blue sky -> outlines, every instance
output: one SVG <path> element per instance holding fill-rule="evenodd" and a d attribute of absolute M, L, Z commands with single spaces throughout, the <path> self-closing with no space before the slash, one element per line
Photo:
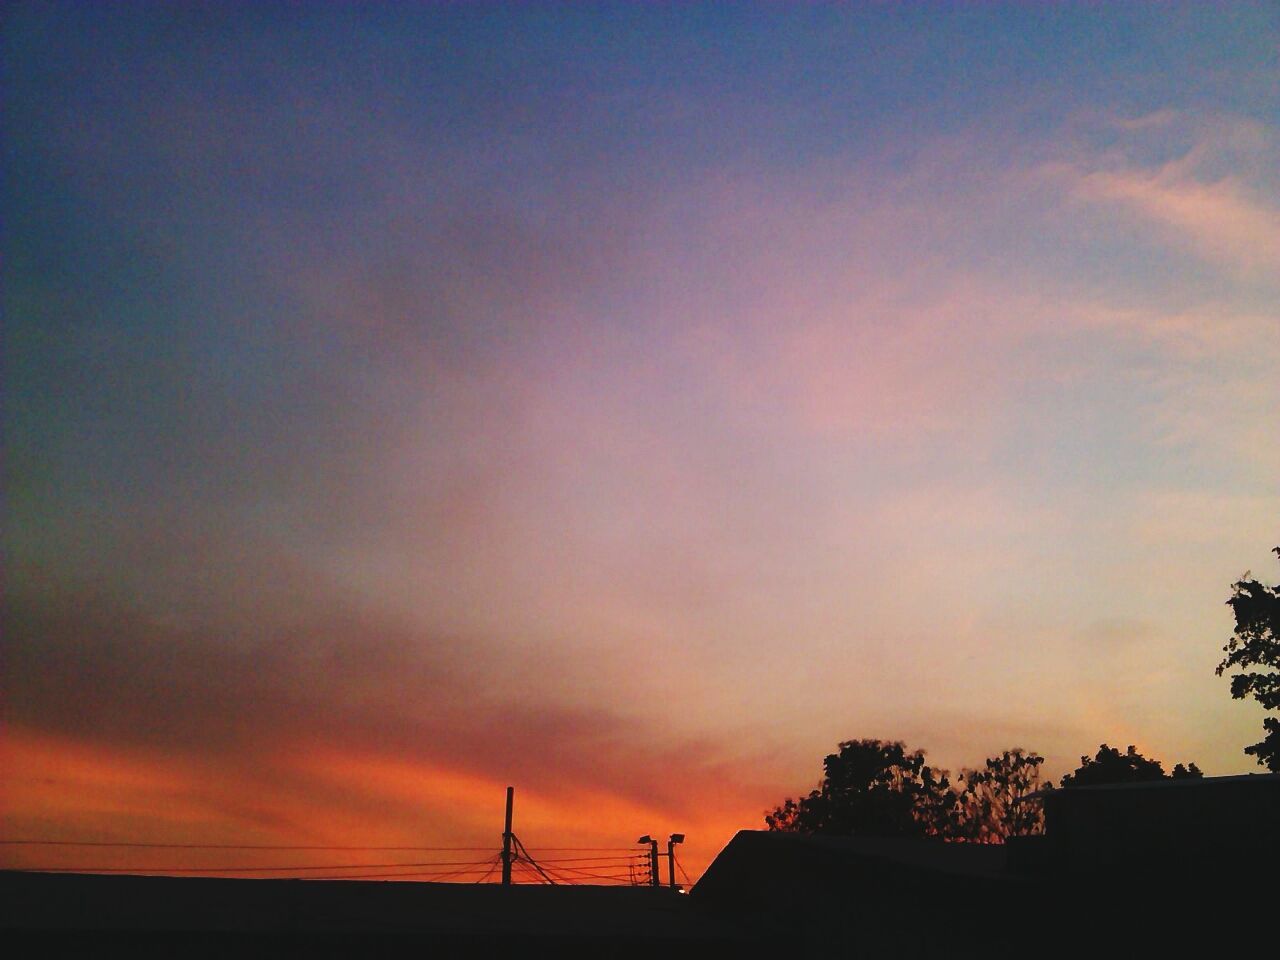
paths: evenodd
<path fill-rule="evenodd" d="M 869 5 L 14 5 L 5 12 L 5 353 L 7 726 L 18 777 L 12 822 L 69 834 L 324 837 L 335 808 L 364 836 L 484 836 L 486 819 L 458 813 L 459 798 L 520 782 L 550 838 L 585 828 L 558 813 L 595 797 L 597 837 L 688 827 L 693 863 L 781 797 L 808 789 L 838 739 L 901 738 L 954 770 L 1016 744 L 1042 751 L 1057 774 L 1104 740 L 1217 773 L 1243 772 L 1261 717 L 1212 674 L 1229 631 L 1228 585 L 1249 567 L 1265 578 L 1277 540 L 1280 325 L 1280 16 L 1273 5 Z"/>

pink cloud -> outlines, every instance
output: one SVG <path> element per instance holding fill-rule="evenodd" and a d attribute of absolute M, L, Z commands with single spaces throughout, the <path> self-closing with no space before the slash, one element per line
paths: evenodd
<path fill-rule="evenodd" d="M 1280 210 L 1265 187 L 1274 175 L 1275 130 L 1254 122 L 1228 117 L 1194 117 L 1166 109 L 1133 120 L 1113 119 L 1107 125 L 1124 135 L 1121 146 L 1106 152 L 1085 153 L 1070 161 L 1051 160 L 1040 167 L 1041 176 L 1064 183 L 1077 200 L 1123 211 L 1154 227 L 1169 242 L 1248 276 L 1271 277 L 1280 265 Z M 1191 145 L 1172 158 L 1157 164 L 1135 162 L 1138 147 L 1167 146 L 1167 142 L 1191 141 Z"/>

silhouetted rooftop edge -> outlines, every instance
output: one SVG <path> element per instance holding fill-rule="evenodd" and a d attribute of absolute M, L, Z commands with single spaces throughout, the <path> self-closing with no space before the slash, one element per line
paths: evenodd
<path fill-rule="evenodd" d="M 1217 785 L 1253 782 L 1261 784 L 1280 780 L 1280 774 L 1260 773 L 1195 778 L 1168 778 L 1153 780 L 1085 785 L 1072 785 L 1051 790 L 1040 790 L 1024 799 L 1070 793 L 1135 790 L 1164 789 L 1210 789 Z"/>

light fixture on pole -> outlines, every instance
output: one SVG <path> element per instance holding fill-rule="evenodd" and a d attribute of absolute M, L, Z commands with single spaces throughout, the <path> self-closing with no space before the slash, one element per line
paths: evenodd
<path fill-rule="evenodd" d="M 684 842 L 685 836 L 679 833 L 674 833 L 670 835 L 667 846 L 667 853 L 669 869 L 669 884 L 672 889 L 678 889 L 675 878 L 674 846 Z"/>
<path fill-rule="evenodd" d="M 650 885 L 656 887 L 660 885 L 658 860 L 659 855 L 658 850 L 658 841 L 647 834 L 638 839 L 637 843 L 650 845 Z"/>

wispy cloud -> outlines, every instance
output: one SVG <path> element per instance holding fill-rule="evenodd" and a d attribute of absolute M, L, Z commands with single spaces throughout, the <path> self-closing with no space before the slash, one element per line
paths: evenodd
<path fill-rule="evenodd" d="M 1167 449 L 1177 449 L 1190 459 L 1227 468 L 1244 476 L 1263 476 L 1280 467 L 1280 447 L 1268 437 L 1269 426 L 1280 412 L 1280 388 L 1272 374 L 1280 360 L 1280 315 L 1225 301 L 1209 301 L 1179 310 L 1079 302 L 1065 309 L 1074 326 L 1120 353 L 1128 354 L 1122 373 L 1131 383 L 1151 441 Z"/>
<path fill-rule="evenodd" d="M 1099 202 L 1116 201 L 1165 228 L 1173 241 L 1189 245 L 1204 256 L 1245 271 L 1280 269 L 1280 212 L 1254 200 L 1239 181 L 1228 177 L 1207 184 L 1188 178 L 1180 164 L 1171 164 L 1154 172 L 1136 171 L 1113 172 L 1109 171 L 1077 172 L 1076 192 L 1084 199 Z"/>
<path fill-rule="evenodd" d="M 1121 134 L 1121 142 L 1071 159 L 1046 162 L 1040 170 L 1045 177 L 1062 182 L 1077 200 L 1121 212 L 1153 228 L 1164 241 L 1246 276 L 1272 280 L 1280 263 L 1280 206 L 1266 184 L 1274 185 L 1274 172 L 1266 158 L 1274 157 L 1280 132 L 1255 122 L 1228 117 L 1208 117 L 1164 110 L 1136 118 L 1110 120 L 1110 126 Z"/>

